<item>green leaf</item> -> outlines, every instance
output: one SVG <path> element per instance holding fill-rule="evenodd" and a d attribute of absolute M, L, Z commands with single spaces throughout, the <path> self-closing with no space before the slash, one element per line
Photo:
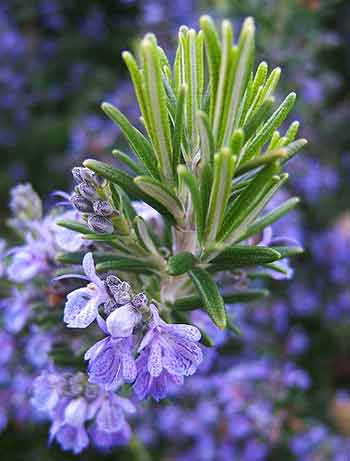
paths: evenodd
<path fill-rule="evenodd" d="M 241 303 L 252 302 L 267 296 L 269 292 L 263 289 L 253 289 L 249 290 L 244 290 L 235 292 L 228 294 L 224 294 L 222 297 L 225 304 Z M 202 298 L 195 296 L 188 296 L 188 297 L 177 299 L 171 306 L 172 309 L 185 311 L 189 310 L 194 310 L 200 308 L 203 304 Z"/>
<path fill-rule="evenodd" d="M 266 214 L 261 218 L 249 226 L 247 230 L 240 240 L 244 240 L 254 235 L 259 233 L 268 226 L 274 223 L 300 203 L 300 199 L 297 197 L 293 197 Z"/>
<path fill-rule="evenodd" d="M 159 256 L 159 254 L 152 238 L 148 230 L 147 226 L 145 222 L 141 216 L 136 216 L 134 219 L 134 227 L 140 243 L 143 247 L 145 249 L 150 253 Z"/>
<path fill-rule="evenodd" d="M 88 226 L 73 220 L 69 220 L 65 219 L 67 220 L 58 220 L 56 221 L 56 225 L 58 225 L 67 229 L 83 234 L 90 234 L 92 230 L 88 228 Z"/>
<path fill-rule="evenodd" d="M 179 177 L 183 180 L 191 194 L 192 204 L 195 215 L 196 229 L 198 237 L 199 242 L 203 242 L 204 228 L 205 221 L 204 209 L 205 204 L 202 201 L 196 177 L 183 165 L 179 165 L 177 170 L 178 170 Z"/>
<path fill-rule="evenodd" d="M 203 166 L 206 164 L 213 164 L 214 150 L 214 142 L 212 133 L 210 128 L 209 121 L 207 114 L 201 111 L 198 111 L 197 116 L 197 121 L 199 132 L 200 139 L 201 157 L 201 162 L 203 162 Z"/>
<path fill-rule="evenodd" d="M 150 128 L 150 123 L 149 114 L 147 108 L 147 104 L 143 86 L 143 77 L 132 54 L 127 51 L 122 53 L 122 57 L 127 66 L 132 79 L 136 95 L 141 111 L 147 130 L 151 129 Z"/>
<path fill-rule="evenodd" d="M 204 35 L 204 41 L 206 49 L 208 59 L 211 94 L 210 103 L 210 119 L 213 120 L 214 109 L 215 105 L 215 99 L 217 91 L 217 87 L 219 78 L 219 72 L 221 56 L 221 50 L 220 43 L 217 31 L 214 23 L 212 19 L 208 16 L 202 16 L 200 19 L 200 25 Z"/>
<path fill-rule="evenodd" d="M 150 260 L 144 260 L 141 258 L 132 257 L 128 256 L 129 257 L 115 257 L 106 261 L 96 264 L 96 270 L 99 272 L 116 271 L 120 271 L 140 273 L 150 273 L 154 272 L 158 269 L 151 264 Z"/>
<path fill-rule="evenodd" d="M 173 256 L 169 257 L 168 261 L 167 270 L 169 274 L 174 276 L 181 275 L 187 272 L 195 267 L 198 261 L 192 253 L 188 252 L 181 252 Z"/>
<path fill-rule="evenodd" d="M 280 253 L 281 257 L 280 259 L 287 258 L 285 257 L 290 257 L 302 254 L 304 251 L 302 247 L 296 246 L 273 246 L 272 248 L 279 253 Z"/>
<path fill-rule="evenodd" d="M 206 237 L 208 241 L 215 240 L 217 234 L 223 221 L 226 208 L 232 185 L 232 179 L 237 158 L 233 156 L 229 148 L 222 148 L 220 152 L 214 156 L 214 179 L 211 191 L 208 212 L 206 222 Z"/>
<path fill-rule="evenodd" d="M 243 162 L 250 159 L 257 151 L 260 148 L 267 142 L 273 133 L 283 122 L 294 105 L 296 97 L 295 93 L 290 93 L 278 108 L 271 116 L 261 127 L 253 137 L 247 142 L 242 151 L 240 162 Z"/>
<path fill-rule="evenodd" d="M 254 53 L 254 44 L 255 26 L 252 18 L 246 18 L 243 24 L 238 45 L 237 58 L 234 75 L 230 83 L 227 88 L 225 96 L 226 101 L 225 112 L 226 113 L 224 130 L 219 139 L 219 145 L 229 145 L 233 130 L 238 127 L 239 117 L 238 111 L 249 77 L 253 63 Z"/>
<path fill-rule="evenodd" d="M 254 266 L 269 263 L 281 259 L 281 254 L 274 249 L 267 247 L 261 246 L 239 245 L 235 245 L 226 249 L 213 259 L 207 269 L 210 272 L 214 271 L 229 270 L 241 267 Z"/>
<path fill-rule="evenodd" d="M 279 166 L 274 163 L 267 166 L 260 172 L 256 176 L 246 189 L 240 194 L 238 198 L 233 201 L 227 212 L 223 222 L 222 228 L 218 236 L 218 239 L 225 240 L 229 238 L 234 230 L 243 225 L 249 224 L 248 219 L 250 220 L 250 216 L 271 186 L 272 177 L 279 171 Z"/>
<path fill-rule="evenodd" d="M 134 161 L 126 154 L 118 149 L 114 149 L 111 154 L 118 160 L 122 162 L 129 167 L 132 171 L 138 175 L 144 175 L 146 174 L 146 170 L 144 169 L 142 165 L 138 164 Z"/>
<path fill-rule="evenodd" d="M 291 143 L 284 147 L 284 149 L 286 152 L 286 157 L 284 161 L 285 162 L 289 161 L 293 156 L 307 144 L 307 140 L 303 138 L 301 138 Z"/>
<path fill-rule="evenodd" d="M 227 322 L 227 320 L 224 302 L 216 284 L 211 277 L 205 270 L 199 268 L 195 268 L 188 272 L 189 276 L 197 289 L 202 299 L 204 308 L 207 312 L 213 321 L 220 329 L 225 329 Z"/>
<path fill-rule="evenodd" d="M 230 144 L 232 154 L 238 157 L 244 141 L 245 135 L 243 129 L 235 129 L 233 133 Z"/>
<path fill-rule="evenodd" d="M 237 168 L 236 172 L 236 176 L 244 174 L 251 170 L 268 164 L 276 161 L 285 159 L 287 155 L 286 150 L 282 148 L 276 150 L 266 154 L 258 156 L 242 164 Z"/>
<path fill-rule="evenodd" d="M 270 97 L 264 102 L 247 123 L 243 125 L 245 135 L 248 140 L 257 130 L 264 121 L 272 114 L 273 106 L 275 101 L 273 97 Z"/>
<path fill-rule="evenodd" d="M 101 107 L 104 112 L 118 125 L 135 153 L 139 159 L 151 175 L 155 178 L 159 178 L 159 173 L 151 144 L 147 140 L 140 131 L 136 129 L 118 109 L 109 103 L 103 103 Z"/>
<path fill-rule="evenodd" d="M 143 72 L 145 84 L 145 90 L 147 94 L 147 109 L 149 114 L 152 127 L 151 136 L 152 134 L 152 142 L 156 151 L 163 178 L 172 184 L 173 180 L 172 159 L 172 151 L 170 129 L 167 106 L 167 100 L 164 85 L 162 79 L 161 66 L 155 38 L 148 33 L 141 43 L 141 53 L 143 60 Z"/>
<path fill-rule="evenodd" d="M 146 176 L 139 176 L 134 179 L 134 181 L 141 190 L 154 199 L 160 203 L 174 218 L 179 225 L 183 224 L 184 214 L 181 202 L 178 199 L 171 191 L 158 181 Z"/>
<path fill-rule="evenodd" d="M 173 146 L 173 167 L 175 171 L 178 164 L 179 164 L 181 156 L 181 147 L 183 134 L 184 120 L 184 109 L 185 95 L 188 88 L 183 84 L 179 90 L 177 101 L 175 121 L 174 128 L 172 144 Z"/>
<path fill-rule="evenodd" d="M 285 134 L 286 140 L 287 138 L 287 143 L 285 144 L 288 144 L 294 141 L 299 129 L 300 123 L 297 121 L 293 121 L 295 122 L 292 122 Z"/>
<path fill-rule="evenodd" d="M 225 99 L 225 91 L 227 83 L 227 79 L 229 74 L 230 65 L 232 65 L 231 52 L 233 41 L 233 31 L 231 23 L 225 19 L 222 23 L 222 50 L 218 83 L 217 91 L 215 101 L 215 106 L 213 122 L 213 136 L 216 142 L 218 141 L 219 131 L 224 111 L 224 108 L 227 103 Z"/>

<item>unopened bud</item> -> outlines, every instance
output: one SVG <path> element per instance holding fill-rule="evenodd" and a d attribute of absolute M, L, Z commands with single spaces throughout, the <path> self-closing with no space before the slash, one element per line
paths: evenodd
<path fill-rule="evenodd" d="M 100 176 L 95 173 L 92 173 L 92 180 L 94 184 L 98 187 L 102 187 L 106 182 L 105 178 L 104 178 Z"/>
<path fill-rule="evenodd" d="M 92 201 L 96 199 L 97 197 L 96 189 L 95 188 L 91 183 L 87 182 L 84 181 L 77 186 L 76 187 L 77 192 L 86 199 Z"/>
<path fill-rule="evenodd" d="M 145 304 L 147 304 L 148 300 L 147 296 L 143 293 L 139 293 L 133 297 L 131 302 L 134 307 L 136 308 L 140 308 Z"/>
<path fill-rule="evenodd" d="M 108 275 L 105 280 L 105 284 L 106 283 L 108 287 L 119 286 L 122 282 L 117 276 L 113 275 Z"/>
<path fill-rule="evenodd" d="M 91 230 L 96 233 L 106 234 L 110 234 L 114 231 L 113 225 L 108 219 L 102 216 L 96 215 L 90 215 L 88 219 L 88 225 Z"/>
<path fill-rule="evenodd" d="M 93 211 L 92 203 L 82 196 L 78 194 L 73 194 L 70 199 L 70 200 L 73 205 L 79 212 L 84 213 L 89 213 Z"/>
<path fill-rule="evenodd" d="M 78 184 L 84 181 L 86 181 L 91 182 L 93 179 L 93 175 L 92 171 L 87 168 L 83 167 L 74 167 L 72 170 L 72 174 L 74 179 Z"/>
<path fill-rule="evenodd" d="M 114 299 L 109 299 L 104 303 L 103 307 L 103 311 L 108 317 L 118 306 Z"/>
<path fill-rule="evenodd" d="M 118 304 L 122 305 L 126 304 L 130 302 L 132 296 L 131 293 L 131 286 L 126 282 L 122 282 L 120 285 L 114 288 L 110 287 L 113 294 L 113 296 L 115 300 Z"/>
<path fill-rule="evenodd" d="M 93 204 L 93 208 L 96 214 L 106 217 L 110 216 L 114 213 L 114 209 L 113 208 L 109 202 L 104 200 L 96 200 Z"/>

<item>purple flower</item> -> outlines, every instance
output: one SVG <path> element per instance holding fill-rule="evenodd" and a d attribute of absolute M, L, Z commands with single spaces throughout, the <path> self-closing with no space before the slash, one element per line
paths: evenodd
<path fill-rule="evenodd" d="M 85 328 L 91 324 L 95 320 L 98 315 L 98 307 L 109 299 L 104 282 L 96 275 L 92 253 L 87 253 L 84 257 L 82 265 L 87 278 L 90 282 L 85 288 L 76 289 L 67 296 L 67 300 L 64 311 L 64 321 L 69 328 Z"/>
<path fill-rule="evenodd" d="M 63 391 L 64 381 L 64 377 L 54 373 L 44 372 L 35 379 L 33 386 L 33 395 L 31 401 L 32 405 L 38 410 L 50 413 L 54 410 L 60 399 L 61 395 Z"/>
<path fill-rule="evenodd" d="M 17 333 L 22 330 L 28 319 L 31 311 L 30 307 L 31 307 L 30 301 L 33 295 L 31 287 L 24 289 L 20 290 L 14 287 L 10 297 L 5 299 L 0 302 L 0 306 L 4 311 L 3 318 L 6 329 L 11 333 Z"/>
<path fill-rule="evenodd" d="M 144 351 L 138 361 L 138 377 L 135 383 L 135 391 L 140 398 L 144 398 L 148 395 L 152 395 L 157 399 L 163 398 L 166 395 L 170 381 L 180 384 L 184 376 L 188 376 L 194 374 L 202 359 L 202 352 L 200 348 L 196 343 L 200 340 L 201 335 L 199 330 L 193 326 L 182 324 L 168 324 L 161 319 L 155 306 L 150 306 L 153 316 L 149 329 L 142 341 L 138 351 Z"/>
<path fill-rule="evenodd" d="M 137 371 L 137 377 L 133 387 L 135 393 L 140 400 L 143 400 L 149 396 L 151 396 L 157 401 L 161 400 L 169 395 L 169 389 L 174 385 L 179 385 L 183 384 L 184 378 L 181 376 L 171 374 L 164 369 L 158 376 L 152 376 L 148 370 L 148 366 L 149 354 L 144 350 L 136 361 Z"/>
<path fill-rule="evenodd" d="M 98 342 L 87 351 L 84 358 L 89 361 L 88 372 L 90 382 L 100 385 L 107 390 L 118 387 L 123 381 L 128 382 L 133 382 L 136 377 L 136 367 L 134 358 L 132 354 L 132 349 L 131 338 L 114 338 L 110 336 Z"/>

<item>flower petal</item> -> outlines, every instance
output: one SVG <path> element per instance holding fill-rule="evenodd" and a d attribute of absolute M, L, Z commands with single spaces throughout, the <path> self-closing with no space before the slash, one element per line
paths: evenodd
<path fill-rule="evenodd" d="M 109 315 L 106 321 L 107 328 L 112 337 L 118 338 L 119 337 L 127 337 L 131 335 L 133 331 L 134 327 L 141 319 L 141 314 L 136 311 L 134 307 L 130 304 L 127 304 L 117 309 Z"/>
<path fill-rule="evenodd" d="M 82 397 L 73 400 L 68 404 L 65 410 L 64 417 L 65 415 L 65 422 L 70 425 L 76 427 L 82 426 L 85 422 L 87 416 L 87 412 L 88 406 L 86 400 Z"/>
<path fill-rule="evenodd" d="M 199 329 L 194 326 L 185 324 L 170 324 L 169 326 L 171 331 L 177 335 L 184 337 L 188 340 L 198 342 L 201 338 L 201 334 Z"/>
<path fill-rule="evenodd" d="M 159 341 L 153 341 L 150 347 L 150 349 L 147 366 L 149 372 L 152 377 L 158 377 L 161 373 L 163 368 L 162 363 L 162 349 L 160 344 Z"/>

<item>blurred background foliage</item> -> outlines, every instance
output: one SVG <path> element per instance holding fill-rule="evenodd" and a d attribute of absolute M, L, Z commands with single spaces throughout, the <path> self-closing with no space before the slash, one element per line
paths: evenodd
<path fill-rule="evenodd" d="M 244 16 L 253 15 L 257 24 L 257 55 L 268 62 L 270 68 L 279 65 L 283 71 L 280 86 L 281 95 L 295 89 L 299 97 L 294 115 L 302 124 L 302 136 L 309 139 L 307 150 L 291 163 L 290 192 L 302 196 L 303 203 L 295 221 L 299 236 L 307 250 L 297 267 L 295 280 L 278 288 L 274 306 L 282 300 L 288 305 L 289 330 L 303 331 L 308 344 L 296 358 L 296 362 L 309 373 L 314 384 L 300 403 L 302 414 L 320 420 L 338 434 L 339 420 L 329 417 L 338 391 L 344 389 L 350 390 L 350 290 L 350 210 L 349 80 L 350 4 L 345 0 L 200 0 L 196 1 L 182 0 L 103 0 L 2 0 L 0 6 L 0 174 L 1 217 L 7 216 L 8 188 L 19 181 L 30 181 L 44 198 L 54 189 L 69 189 L 71 181 L 70 168 L 86 157 L 110 157 L 111 146 L 122 142 L 117 129 L 101 113 L 99 105 L 102 100 L 113 102 L 132 118 L 137 119 L 134 96 L 120 57 L 121 50 L 134 47 L 137 39 L 148 30 L 156 32 L 162 45 L 171 51 L 177 27 L 183 23 L 195 25 L 200 14 L 209 13 L 218 19 L 225 17 L 232 19 L 237 30 Z M 0 443 L 11 461 L 26 459 L 25 454 L 32 446 L 32 433 L 12 426 Z M 46 459 L 46 430 L 35 432 L 37 450 L 35 459 Z M 282 356 L 283 339 L 274 331 L 273 354 Z M 270 460 L 276 461 L 295 460 L 280 447 Z M 56 446 L 50 453 L 50 460 L 63 459 Z M 319 458 L 308 458 L 322 461 L 330 459 L 321 454 Z M 92 451 L 83 459 L 96 459 Z M 64 459 L 75 459 L 71 455 L 65 454 Z"/>

